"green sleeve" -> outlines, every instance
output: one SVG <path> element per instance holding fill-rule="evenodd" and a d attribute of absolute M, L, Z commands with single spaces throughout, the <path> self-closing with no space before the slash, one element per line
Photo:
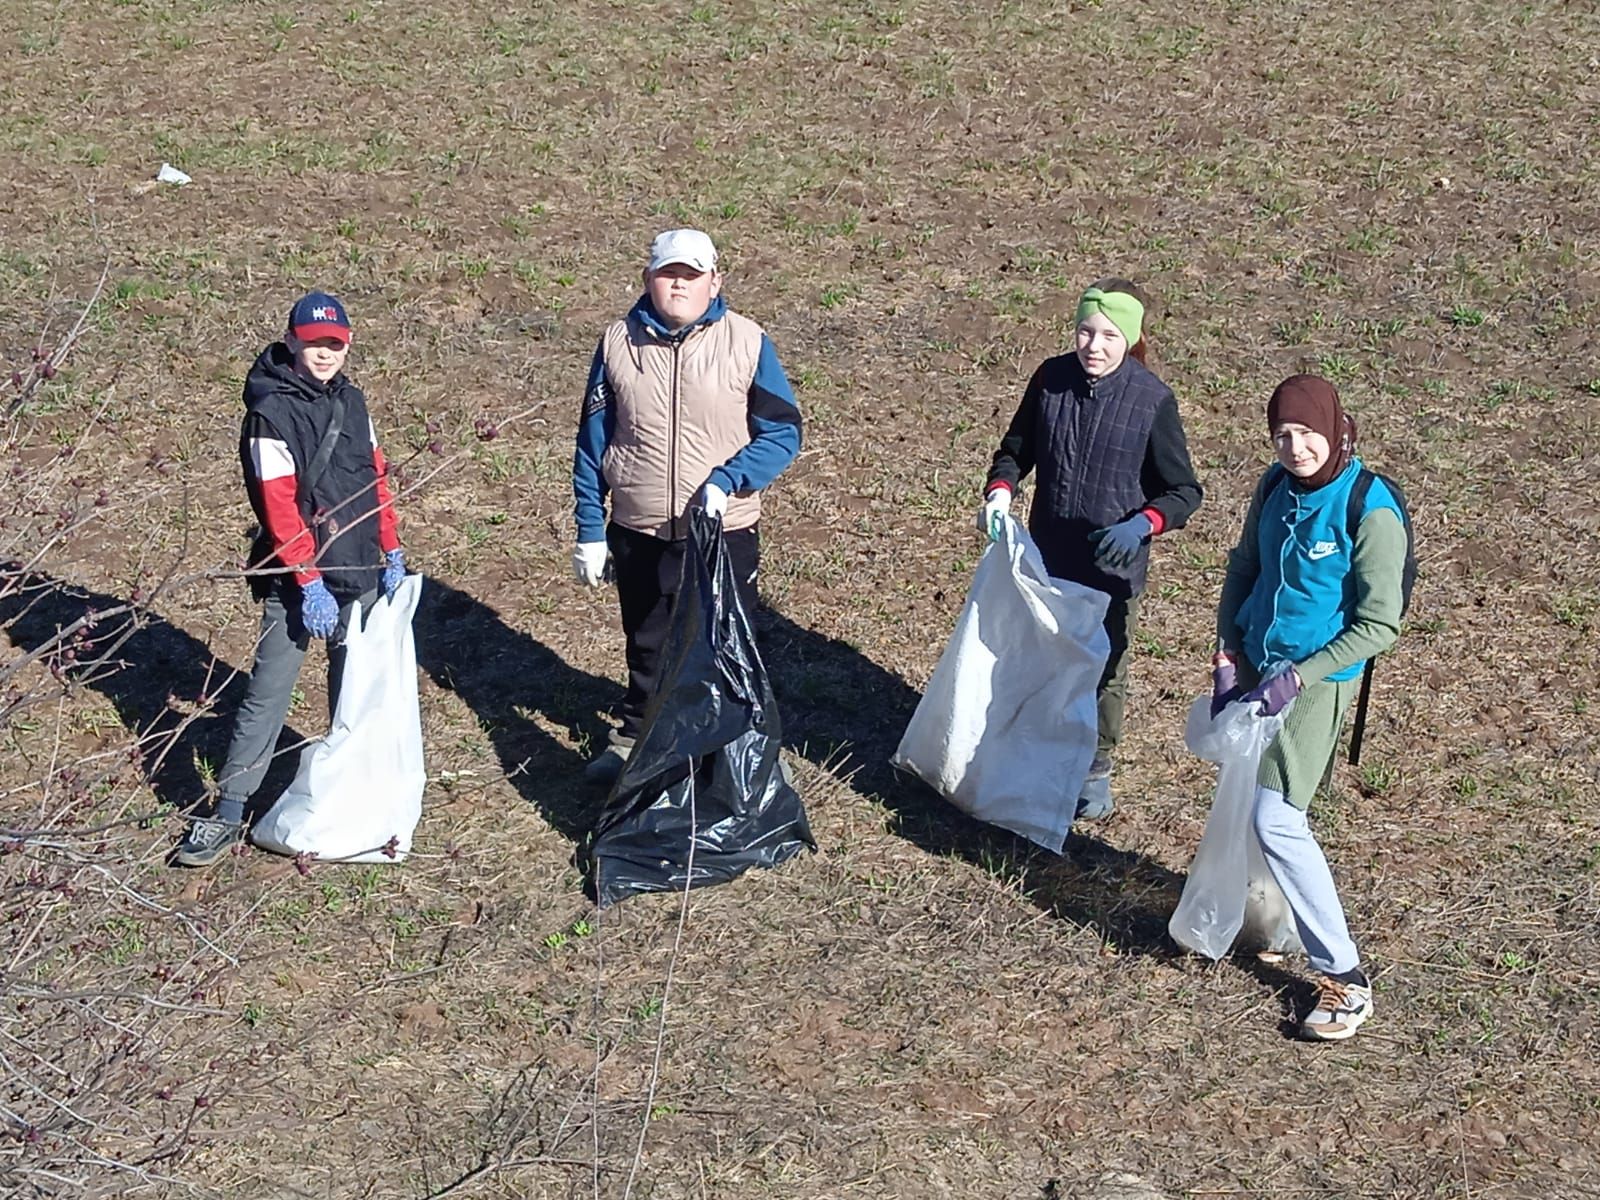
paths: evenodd
<path fill-rule="evenodd" d="M 1217 635 L 1219 645 L 1237 658 L 1242 654 L 1243 630 L 1237 625 L 1237 617 L 1255 584 L 1260 572 L 1258 528 L 1262 506 L 1262 489 L 1258 486 L 1254 491 L 1237 545 L 1229 553 L 1226 573 L 1217 610 Z"/>
<path fill-rule="evenodd" d="M 1400 517 L 1392 509 L 1374 509 L 1364 517 L 1358 529 L 1353 554 L 1356 601 L 1353 622 L 1336 639 L 1295 667 L 1306 687 L 1387 650 L 1397 638 L 1401 621 L 1402 599 L 1401 583 L 1406 551 L 1406 533 Z"/>

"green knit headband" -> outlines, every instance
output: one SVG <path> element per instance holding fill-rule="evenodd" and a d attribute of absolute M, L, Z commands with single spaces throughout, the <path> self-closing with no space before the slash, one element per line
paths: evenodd
<path fill-rule="evenodd" d="M 1077 308 L 1075 321 L 1080 323 L 1093 313 L 1100 313 L 1116 327 L 1126 340 L 1130 347 L 1136 345 L 1140 339 L 1145 308 L 1136 297 L 1124 292 L 1106 291 L 1092 287 L 1083 293 Z"/>

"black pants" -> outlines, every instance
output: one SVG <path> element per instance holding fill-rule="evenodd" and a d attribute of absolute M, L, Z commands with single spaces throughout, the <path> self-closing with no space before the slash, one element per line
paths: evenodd
<path fill-rule="evenodd" d="M 621 736 L 634 739 L 640 731 L 645 708 L 659 681 L 662 651 L 680 583 L 687 540 L 669 541 L 612 524 L 607 529 L 626 640 L 628 683 L 621 711 Z M 758 598 L 759 536 L 757 527 L 724 533 L 724 541 L 734 569 L 741 605 L 753 618 Z"/>

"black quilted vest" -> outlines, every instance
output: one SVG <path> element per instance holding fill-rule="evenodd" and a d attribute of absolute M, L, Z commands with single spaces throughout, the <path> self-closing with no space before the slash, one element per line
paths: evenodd
<path fill-rule="evenodd" d="M 1099 589 L 1118 599 L 1142 593 L 1148 569 L 1148 545 L 1126 569 L 1106 570 L 1095 564 L 1089 533 L 1132 515 L 1148 503 L 1141 477 L 1151 429 L 1160 404 L 1172 394 L 1165 384 L 1135 359 L 1129 358 L 1111 374 L 1091 382 L 1074 353 L 1054 357 L 1044 364 L 1033 441 L 1036 450 L 1036 491 L 1028 526 L 1052 575 Z"/>

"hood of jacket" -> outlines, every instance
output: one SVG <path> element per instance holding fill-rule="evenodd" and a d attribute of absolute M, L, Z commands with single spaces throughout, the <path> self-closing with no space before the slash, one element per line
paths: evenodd
<path fill-rule="evenodd" d="M 284 342 L 279 341 L 268 346 L 260 353 L 247 374 L 244 389 L 244 400 L 247 410 L 253 410 L 269 399 L 276 397 L 315 402 L 346 386 L 347 378 L 342 371 L 324 385 L 295 371 L 295 358 Z"/>
<path fill-rule="evenodd" d="M 728 311 L 727 303 L 721 295 L 714 297 L 704 313 L 697 319 L 676 330 L 669 329 L 659 317 L 650 301 L 648 293 L 639 297 L 629 313 L 629 320 L 636 320 L 659 339 L 668 341 L 685 337 L 696 328 L 712 324 L 722 319 Z"/>

